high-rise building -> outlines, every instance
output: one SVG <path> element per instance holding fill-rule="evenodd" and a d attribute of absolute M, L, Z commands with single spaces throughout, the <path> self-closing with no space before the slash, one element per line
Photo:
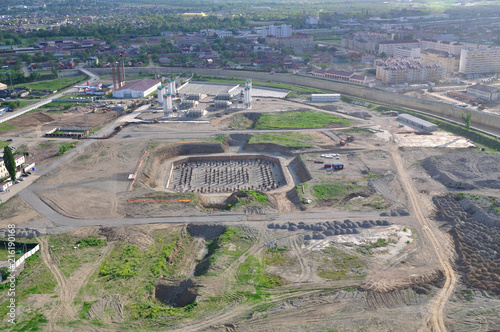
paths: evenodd
<path fill-rule="evenodd" d="M 431 81 L 435 79 L 441 80 L 440 79 L 444 78 L 445 72 L 445 68 L 437 64 L 430 65 L 426 65 L 419 61 L 411 59 L 405 58 L 390 57 L 384 61 L 378 60 L 376 68 L 376 78 L 380 80 L 385 84 L 423 83 Z"/>
<path fill-rule="evenodd" d="M 292 35 L 292 26 L 290 25 L 282 25 L 278 26 L 270 25 L 271 26 L 266 26 L 262 27 L 262 37 L 272 36 L 279 37 L 291 37 Z"/>
<path fill-rule="evenodd" d="M 492 47 L 490 48 L 475 48 L 463 49 L 461 50 L 460 59 L 459 72 L 465 74 L 477 74 L 499 72 L 500 70 L 500 47 Z"/>

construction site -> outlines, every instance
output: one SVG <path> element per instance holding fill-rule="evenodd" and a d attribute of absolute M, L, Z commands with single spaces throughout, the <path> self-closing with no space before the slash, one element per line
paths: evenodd
<path fill-rule="evenodd" d="M 9 133 L 16 145 L 39 157 L 37 179 L 0 208 L 0 237 L 6 236 L 7 224 L 15 224 L 20 238 L 41 244 L 40 252 L 24 267 L 19 284 L 18 318 L 23 327 L 43 310 L 46 320 L 40 327 L 48 331 L 117 331 L 121 330 L 184 331 L 443 331 L 500 330 L 499 249 L 499 154 L 481 149 L 481 145 L 425 121 L 404 116 L 384 105 L 344 101 L 311 103 L 309 96 L 287 97 L 290 91 L 256 86 L 248 79 L 239 84 L 217 84 L 166 79 L 157 88 L 153 97 L 120 101 L 128 110 L 77 114 L 51 113 L 50 109 L 19 117 L 16 129 Z M 67 137 L 44 137 L 45 133 L 55 128 L 54 136 L 76 128 L 99 128 L 78 141 Z M 61 157 L 56 153 L 58 145 L 71 142 L 76 144 Z"/>

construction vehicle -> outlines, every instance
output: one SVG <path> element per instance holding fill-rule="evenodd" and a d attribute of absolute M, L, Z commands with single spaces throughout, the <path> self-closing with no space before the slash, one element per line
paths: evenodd
<path fill-rule="evenodd" d="M 343 146 L 347 145 L 346 141 L 342 140 L 338 143 L 342 146 Z"/>
<path fill-rule="evenodd" d="M 353 142 L 355 139 L 355 137 L 351 136 L 347 136 L 345 141 L 348 142 Z"/>

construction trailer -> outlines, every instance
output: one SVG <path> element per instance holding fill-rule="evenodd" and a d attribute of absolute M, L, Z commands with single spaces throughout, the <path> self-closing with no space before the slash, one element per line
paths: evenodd
<path fill-rule="evenodd" d="M 339 162 L 335 162 L 333 163 L 324 163 L 324 167 L 325 169 L 338 170 L 342 170 L 344 168 L 344 164 Z"/>

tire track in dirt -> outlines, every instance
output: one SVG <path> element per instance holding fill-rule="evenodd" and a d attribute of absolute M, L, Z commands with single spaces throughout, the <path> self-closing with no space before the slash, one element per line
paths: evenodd
<path fill-rule="evenodd" d="M 437 294 L 430 311 L 425 321 L 425 326 L 419 330 L 443 331 L 447 331 L 443 318 L 445 305 L 453 290 L 456 280 L 454 272 L 447 258 L 443 256 L 444 251 L 437 238 L 422 212 L 414 186 L 412 186 L 411 180 L 406 172 L 400 155 L 397 151 L 397 146 L 394 146 L 390 151 L 402 184 L 407 194 L 410 205 L 419 223 L 422 225 L 423 231 L 429 238 L 434 249 L 437 257 L 442 267 L 445 278 L 445 283 L 443 287 Z"/>
<path fill-rule="evenodd" d="M 71 299 L 70 290 L 68 285 L 68 281 L 56 264 L 55 264 L 49 251 L 48 238 L 46 237 L 37 239 L 40 245 L 40 250 L 42 259 L 46 265 L 50 270 L 56 279 L 59 286 L 59 298 L 60 304 L 51 311 L 48 316 L 48 325 L 50 331 L 63 331 L 60 327 L 55 324 L 57 320 L 62 314 L 63 312 L 67 312 L 71 308 L 68 308 L 68 304 Z"/>
<path fill-rule="evenodd" d="M 312 272 L 305 259 L 303 258 L 302 251 L 297 242 L 298 240 L 295 238 L 290 238 L 289 241 L 292 252 L 297 258 L 298 259 L 301 270 L 298 280 L 299 279 L 300 282 L 304 282 L 311 279 L 311 276 Z"/>
<path fill-rule="evenodd" d="M 49 250 L 48 237 L 38 238 L 41 248 L 40 250 L 42 259 L 55 277 L 60 288 L 58 301 L 61 303 L 48 314 L 48 325 L 50 331 L 66 331 L 56 324 L 64 314 L 71 319 L 75 318 L 78 310 L 74 306 L 74 300 L 79 291 L 84 285 L 88 283 L 91 276 L 114 246 L 111 244 L 101 253 L 101 257 L 94 262 L 84 270 L 87 272 L 85 277 L 81 278 L 82 269 L 79 269 L 75 275 L 77 280 L 73 277 L 69 279 L 65 277 L 65 276 L 53 260 Z"/>

